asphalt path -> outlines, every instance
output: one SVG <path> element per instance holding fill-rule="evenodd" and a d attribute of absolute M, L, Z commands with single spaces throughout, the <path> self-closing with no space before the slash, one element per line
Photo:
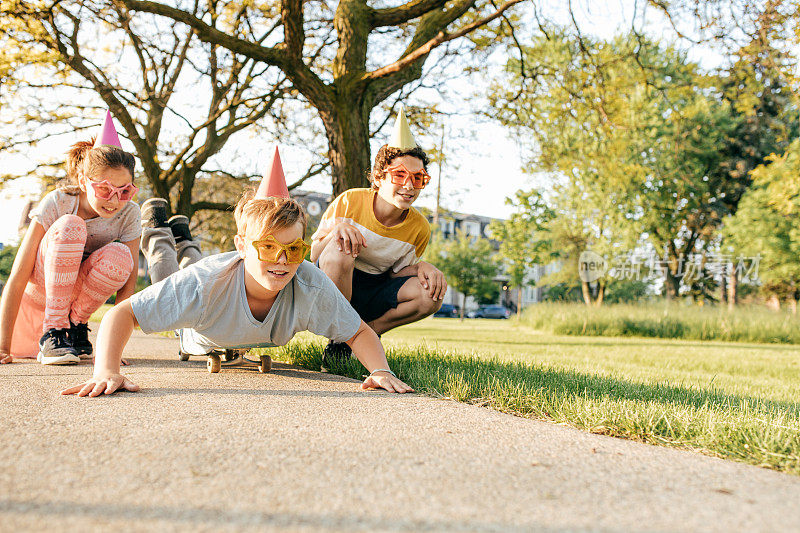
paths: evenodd
<path fill-rule="evenodd" d="M 58 395 L 59 390 L 88 378 L 92 366 L 48 367 L 32 361 L 0 366 L 0 530 L 96 531 L 123 528 L 136 531 L 531 531 L 800 531 L 800 478 L 685 451 L 639 444 L 418 394 L 401 395 L 361 391 L 356 381 L 279 364 L 266 376 L 253 368 L 225 369 L 219 374 L 208 374 L 203 359 L 178 362 L 176 340 L 136 332 L 125 353 L 131 364 L 123 371 L 142 387 L 142 391 L 92 399 Z"/>

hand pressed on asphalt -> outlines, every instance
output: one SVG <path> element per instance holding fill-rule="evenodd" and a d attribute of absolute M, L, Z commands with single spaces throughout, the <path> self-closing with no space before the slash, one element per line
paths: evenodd
<path fill-rule="evenodd" d="M 138 391 L 140 387 L 121 374 L 108 374 L 94 377 L 81 384 L 62 390 L 60 394 L 65 395 L 76 394 L 81 397 L 87 396 L 94 397 L 104 394 L 109 395 L 119 390 L 126 390 L 132 392 Z"/>
<path fill-rule="evenodd" d="M 402 393 L 411 392 L 415 390 L 399 379 L 389 373 L 383 372 L 377 372 L 374 375 L 367 377 L 361 386 L 364 390 L 371 389 L 381 388 L 391 392 Z"/>

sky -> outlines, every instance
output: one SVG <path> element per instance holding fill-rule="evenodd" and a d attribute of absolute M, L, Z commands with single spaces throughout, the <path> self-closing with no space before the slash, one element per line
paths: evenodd
<path fill-rule="evenodd" d="M 445 128 L 454 138 L 445 140 L 445 150 L 448 160 L 458 164 L 446 165 L 441 174 L 441 206 L 446 209 L 497 218 L 506 218 L 510 213 L 505 200 L 519 189 L 530 189 L 537 183 L 541 184 L 541 178 L 522 173 L 523 155 L 514 134 L 499 125 L 482 120 L 463 109 L 459 113 L 449 118 Z M 23 207 L 29 198 L 37 199 L 41 193 L 40 185 L 34 180 L 24 178 L 0 188 L 0 242 L 13 244 L 17 239 L 17 228 Z M 600 11 L 591 1 L 576 12 L 583 31 L 605 38 L 629 27 L 631 13 L 637 4 L 624 0 L 605 3 Z M 308 165 L 302 152 L 289 146 L 279 145 L 288 183 L 293 183 Z M 64 135 L 43 143 L 27 155 L 29 162 L 44 161 L 49 153 L 62 153 L 79 138 Z M 439 168 L 434 164 L 429 169 L 433 178 L 416 203 L 421 206 L 434 208 Z M 301 189 L 330 193 L 331 187 L 328 176 L 320 175 L 304 183 Z M 21 168 L 26 162 L 23 158 L 0 154 L 0 168 L 7 169 Z M 654 15 L 648 15 L 652 33 L 669 33 L 663 22 Z M 267 161 L 260 162 L 256 159 L 262 154 L 271 152 L 260 147 L 252 151 L 256 169 L 266 170 Z M 564 10 L 550 7 L 556 11 L 544 15 L 568 24 Z M 386 140 L 379 137 L 372 143 L 372 154 Z M 464 87 L 453 87 L 451 94 L 464 94 Z M 458 102 L 445 102 L 452 109 L 458 109 Z M 384 130 L 387 136 L 392 128 L 390 123 Z M 123 147 L 129 149 L 127 141 L 123 141 Z"/>

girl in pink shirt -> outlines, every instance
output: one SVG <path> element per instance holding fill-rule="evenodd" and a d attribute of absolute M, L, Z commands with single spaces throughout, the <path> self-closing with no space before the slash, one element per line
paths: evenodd
<path fill-rule="evenodd" d="M 88 339 L 88 319 L 114 292 L 118 303 L 134 293 L 137 272 L 135 266 L 141 232 L 139 206 L 130 200 L 138 189 L 132 183 L 135 164 L 133 155 L 122 150 L 109 112 L 99 139 L 76 143 L 68 153 L 66 165 L 71 184 L 57 189 L 46 195 L 37 207 L 18 251 L 0 302 L 0 363 L 10 363 L 14 357 L 36 357 L 44 364 L 75 364 L 82 358 L 91 358 L 92 346 Z"/>

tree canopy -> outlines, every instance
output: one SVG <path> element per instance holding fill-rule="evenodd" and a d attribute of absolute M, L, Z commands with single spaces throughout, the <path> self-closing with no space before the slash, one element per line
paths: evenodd
<path fill-rule="evenodd" d="M 365 0 L 341 0 L 333 7 L 327 4 L 288 0 L 281 2 L 251 3 L 233 2 L 198 4 L 186 9 L 148 0 L 119 0 L 131 12 L 152 13 L 189 27 L 202 42 L 225 48 L 233 53 L 279 70 L 308 104 L 316 110 L 325 130 L 334 194 L 366 184 L 366 177 L 371 164 L 369 147 L 371 111 L 379 104 L 422 76 L 424 66 L 432 51 L 452 41 L 459 40 L 501 18 L 507 10 L 523 0 L 508 0 L 501 4 L 471 0 L 414 0 L 398 6 L 373 7 Z M 262 36 L 260 28 L 278 28 L 277 37 L 269 39 Z M 219 5 L 227 16 L 219 17 L 208 11 Z"/>
<path fill-rule="evenodd" d="M 767 60 L 774 55 L 759 34 L 737 53 L 739 58 L 759 58 L 759 62 L 736 60 L 727 71 L 708 73 L 687 59 L 686 54 L 632 32 L 608 41 L 587 38 L 577 39 L 565 32 L 554 32 L 525 48 L 526 62 L 543 66 L 520 94 L 505 78 L 494 85 L 491 114 L 516 131 L 529 145 L 530 157 L 527 168 L 531 172 L 549 172 L 552 180 L 542 187 L 557 214 L 550 225 L 551 236 L 569 259 L 564 276 L 583 249 L 590 249 L 610 259 L 617 251 L 649 249 L 661 259 L 666 294 L 676 297 L 683 291 L 697 291 L 698 298 L 712 298 L 713 285 L 700 286 L 703 279 L 685 276 L 684 263 L 693 255 L 705 255 L 717 252 L 723 218 L 734 213 L 751 180 L 750 171 L 772 152 L 781 152 L 797 128 L 797 104 L 786 70 Z M 518 63 L 511 61 L 507 70 L 512 79 L 519 77 Z M 759 92 L 754 78 L 768 81 Z"/>
<path fill-rule="evenodd" d="M 234 135 L 261 126 L 262 138 L 255 142 L 266 143 L 275 138 L 278 127 L 293 127 L 295 142 L 303 142 L 303 131 L 299 121 L 291 120 L 292 111 L 285 101 L 293 89 L 284 76 L 253 60 L 231 54 L 223 48 L 202 43 L 189 28 L 178 28 L 153 15 L 137 15 L 103 2 L 33 4 L 8 1 L 2 20 L 6 38 L 18 41 L 20 62 L 8 65 L 15 70 L 15 91 L 3 93 L 1 100 L 10 128 L 4 130 L 7 149 L 44 140 L 53 135 L 69 131 L 85 132 L 87 139 L 103 114 L 98 106 L 110 109 L 141 162 L 141 173 L 151 194 L 171 200 L 172 210 L 191 216 L 199 210 L 226 210 L 236 198 L 225 194 L 203 195 L 194 189 L 197 177 L 208 180 L 223 176 L 250 179 L 250 174 L 233 175 L 216 156 Z M 320 156 L 303 176 L 288 185 L 295 186 L 328 167 Z M 23 60 L 27 57 L 40 58 L 34 65 L 25 65 Z M 264 125 L 272 129 L 264 135 Z M 13 29 L 25 24 L 24 31 Z M 274 29 L 264 31 L 267 37 Z"/>

